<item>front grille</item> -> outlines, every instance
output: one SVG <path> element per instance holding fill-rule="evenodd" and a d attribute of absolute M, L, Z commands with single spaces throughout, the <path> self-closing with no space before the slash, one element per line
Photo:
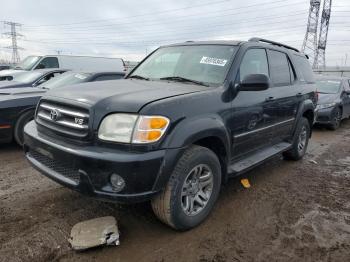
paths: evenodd
<path fill-rule="evenodd" d="M 73 181 L 77 184 L 79 183 L 80 179 L 80 175 L 77 169 L 76 169 L 71 165 L 55 160 L 51 159 L 48 157 L 36 151 L 31 150 L 30 152 L 29 150 L 29 155 L 37 161 L 41 163 L 43 165 L 61 175 Z"/>
<path fill-rule="evenodd" d="M 82 138 L 88 136 L 89 113 L 87 109 L 85 109 L 65 104 L 61 104 L 56 102 L 48 101 L 42 101 L 39 105 L 37 112 L 36 119 L 37 123 L 45 127 L 50 129 L 55 132 L 61 133 L 76 137 Z"/>

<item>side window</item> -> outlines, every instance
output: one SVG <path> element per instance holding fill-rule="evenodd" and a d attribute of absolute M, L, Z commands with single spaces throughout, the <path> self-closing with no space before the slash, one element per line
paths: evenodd
<path fill-rule="evenodd" d="M 36 67 L 36 69 L 53 68 L 59 68 L 59 66 L 58 59 L 55 57 L 47 57 L 45 58 L 41 61 L 40 62 Z"/>
<path fill-rule="evenodd" d="M 275 87 L 276 86 L 283 86 L 290 85 L 291 81 L 291 77 L 290 72 L 291 70 L 288 59 L 286 54 L 278 51 L 269 50 L 268 52 L 270 69 L 270 74 L 271 80 Z"/>
<path fill-rule="evenodd" d="M 62 74 L 64 72 L 53 72 L 51 73 L 50 73 L 44 76 L 39 80 L 35 83 L 35 86 L 37 86 L 44 83 L 52 78 Z"/>
<path fill-rule="evenodd" d="M 106 75 L 101 75 L 95 78 L 94 81 L 99 81 L 114 80 L 120 79 L 124 77 L 123 75 L 115 74 L 110 74 Z"/>
<path fill-rule="evenodd" d="M 247 75 L 252 74 L 264 74 L 268 76 L 269 74 L 268 66 L 267 57 L 265 49 L 250 49 L 245 53 L 240 66 L 239 73 L 239 79 L 240 81 L 244 79 Z"/>
<path fill-rule="evenodd" d="M 292 85 L 294 83 L 296 78 L 295 71 L 292 64 L 291 63 L 289 59 L 288 58 L 288 62 L 290 71 L 290 81 Z"/>
<path fill-rule="evenodd" d="M 313 83 L 315 82 L 314 77 L 314 75 L 310 64 L 308 59 L 304 56 L 298 55 L 293 55 L 293 60 L 296 64 L 298 72 L 298 75 L 300 75 L 300 81 L 303 81 L 309 83 Z"/>

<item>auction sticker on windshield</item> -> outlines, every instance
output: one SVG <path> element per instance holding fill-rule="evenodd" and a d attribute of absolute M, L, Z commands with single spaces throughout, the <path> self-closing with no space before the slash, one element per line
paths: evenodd
<path fill-rule="evenodd" d="M 203 56 L 200 62 L 202 64 L 207 64 L 221 66 L 225 66 L 227 62 L 227 60 L 218 58 L 207 57 Z"/>

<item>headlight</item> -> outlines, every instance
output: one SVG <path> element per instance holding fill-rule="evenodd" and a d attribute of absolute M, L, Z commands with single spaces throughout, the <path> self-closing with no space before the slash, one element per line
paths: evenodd
<path fill-rule="evenodd" d="M 166 130 L 169 124 L 169 119 L 165 117 L 161 116 L 140 116 L 133 114 L 112 114 L 107 116 L 103 119 L 98 132 L 98 136 L 101 140 L 125 143 L 150 143 L 158 141 L 162 137 Z"/>
<path fill-rule="evenodd" d="M 317 108 L 318 110 L 328 108 L 333 107 L 337 104 L 334 102 L 333 103 L 321 104 L 317 105 Z"/>

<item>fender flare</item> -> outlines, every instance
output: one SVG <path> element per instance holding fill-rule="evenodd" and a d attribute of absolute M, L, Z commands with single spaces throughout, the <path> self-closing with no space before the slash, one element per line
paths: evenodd
<path fill-rule="evenodd" d="M 304 113 L 308 111 L 312 111 L 313 115 L 312 123 L 310 123 L 310 138 L 312 134 L 312 127 L 315 121 L 316 114 L 315 111 L 315 106 L 312 100 L 308 99 L 307 99 L 300 104 L 298 112 L 296 118 L 297 116 L 297 122 L 296 120 L 293 129 L 293 141 L 294 141 L 296 134 L 295 135 L 296 128 L 298 124 L 300 119 L 303 117 Z"/>
<path fill-rule="evenodd" d="M 161 190 L 166 184 L 170 176 L 173 169 L 184 152 L 189 146 L 202 139 L 210 137 L 214 137 L 221 140 L 226 154 L 226 160 L 227 164 L 230 154 L 230 136 L 221 118 L 217 115 L 205 116 L 199 116 L 194 118 L 184 119 L 186 118 L 179 119 L 177 125 L 167 134 L 167 138 L 162 145 L 167 151 L 166 155 L 156 181 L 153 188 L 155 190 Z M 228 167 L 222 167 L 225 169 Z"/>
<path fill-rule="evenodd" d="M 164 145 L 167 148 L 177 148 L 186 147 L 194 143 L 199 140 L 210 137 L 214 137 L 220 139 L 220 140 L 224 146 L 225 151 L 228 157 L 230 151 L 230 147 L 231 141 L 229 133 L 221 117 L 217 115 L 207 115 L 205 116 L 200 116 L 193 118 L 184 119 L 180 120 L 178 124 L 172 129 L 168 135 Z"/>

